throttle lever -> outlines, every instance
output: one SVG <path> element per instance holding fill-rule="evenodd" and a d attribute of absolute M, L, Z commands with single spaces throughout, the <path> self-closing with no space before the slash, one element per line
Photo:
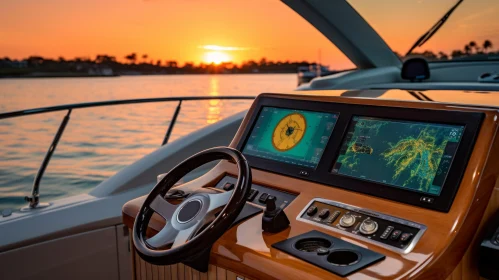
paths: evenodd
<path fill-rule="evenodd" d="M 276 233 L 281 231 L 285 229 L 289 226 L 290 222 L 282 208 L 276 206 L 276 197 L 271 196 L 266 201 L 266 208 L 263 215 L 262 220 L 262 228 L 265 232 Z"/>

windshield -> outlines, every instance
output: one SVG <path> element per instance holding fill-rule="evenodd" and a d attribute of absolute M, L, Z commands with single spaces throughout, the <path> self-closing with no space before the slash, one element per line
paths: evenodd
<path fill-rule="evenodd" d="M 499 0 L 465 0 L 456 9 L 448 19 L 434 35 L 423 45 L 414 49 L 409 56 L 423 56 L 430 61 L 451 61 L 499 60 L 499 19 L 497 15 L 499 11 Z M 441 0 L 437 1 L 423 0 L 380 0 L 376 1 L 366 0 L 347 0 L 357 11 L 379 34 L 399 57 L 404 58 L 415 42 L 433 26 L 456 4 L 457 0 Z"/>

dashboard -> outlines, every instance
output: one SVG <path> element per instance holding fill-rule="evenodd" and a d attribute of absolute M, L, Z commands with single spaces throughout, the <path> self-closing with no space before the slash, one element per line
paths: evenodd
<path fill-rule="evenodd" d="M 328 103 L 300 100 L 285 100 L 277 98 L 263 97 L 258 100 L 254 111 L 237 147 L 247 158 L 252 167 L 363 193 L 438 211 L 447 212 L 451 207 L 470 154 L 474 147 L 475 139 L 483 118 L 484 113 L 472 112 L 371 106 L 335 103 Z"/>
<path fill-rule="evenodd" d="M 210 255 L 210 265 L 253 279 L 446 279 L 460 274 L 462 279 L 475 279 L 477 274 L 477 252 L 488 221 L 499 208 L 499 161 L 499 143 L 496 136 L 499 129 L 499 112 L 497 108 L 446 103 L 352 98 L 293 94 L 262 94 L 257 97 L 243 120 L 230 145 L 244 154 L 252 170 L 252 187 L 246 204 L 261 210 L 240 220 L 213 245 Z M 231 191 L 239 172 L 235 164 L 229 161 L 222 161 L 202 177 L 179 186 L 184 191 L 199 188 L 213 188 L 219 191 Z M 276 234 L 262 231 L 262 213 L 270 197 L 287 215 L 289 227 Z M 143 198 L 131 201 L 123 207 L 124 222 L 131 228 Z M 153 217 L 152 229 L 160 229 L 165 220 Z M 446 94 L 465 94 L 457 91 Z"/>

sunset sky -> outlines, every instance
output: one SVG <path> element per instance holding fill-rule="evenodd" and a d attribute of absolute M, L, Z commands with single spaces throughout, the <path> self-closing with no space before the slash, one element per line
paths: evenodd
<path fill-rule="evenodd" d="M 97 54 L 115 55 L 119 61 L 124 61 L 124 56 L 135 51 L 140 58 L 144 53 L 148 55 L 148 60 L 176 60 L 181 64 L 188 62 L 212 62 L 229 60 L 238 63 L 247 60 L 265 57 L 269 60 L 317 60 L 320 49 L 322 62 L 334 69 L 350 68 L 354 65 L 318 31 L 284 4 L 276 0 L 209 0 L 87 0 L 83 1 L 55 0 L 18 0 L 2 2 L 0 26 L 0 57 L 7 56 L 18 59 L 33 55 L 55 58 L 93 57 Z M 405 53 L 412 43 L 439 18 L 457 0 L 350 0 L 350 4 L 355 7 L 396 52 Z M 450 51 L 457 48 L 462 49 L 467 42 L 474 40 L 480 44 L 486 39 L 490 39 L 497 49 L 499 45 L 499 0 L 465 0 L 441 31 L 425 45 L 423 49 Z"/>

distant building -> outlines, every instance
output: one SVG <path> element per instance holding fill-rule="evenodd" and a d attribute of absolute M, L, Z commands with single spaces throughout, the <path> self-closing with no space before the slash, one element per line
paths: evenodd
<path fill-rule="evenodd" d="M 94 65 L 88 69 L 87 73 L 92 76 L 113 76 L 114 74 L 113 70 L 111 68 L 104 66 L 100 66 Z"/>
<path fill-rule="evenodd" d="M 28 64 L 27 60 L 23 60 L 19 61 L 16 60 L 12 61 L 12 66 L 15 68 L 24 68 L 28 67 Z"/>
<path fill-rule="evenodd" d="M 20 61 L 16 60 L 4 59 L 0 59 L 0 67 L 11 68 L 24 68 L 28 67 L 28 63 L 27 60 L 22 60 Z"/>
<path fill-rule="evenodd" d="M 107 68 L 101 68 L 100 71 L 101 69 L 101 74 L 105 76 L 113 76 L 114 74 L 113 70 L 111 68 L 105 67 Z"/>

